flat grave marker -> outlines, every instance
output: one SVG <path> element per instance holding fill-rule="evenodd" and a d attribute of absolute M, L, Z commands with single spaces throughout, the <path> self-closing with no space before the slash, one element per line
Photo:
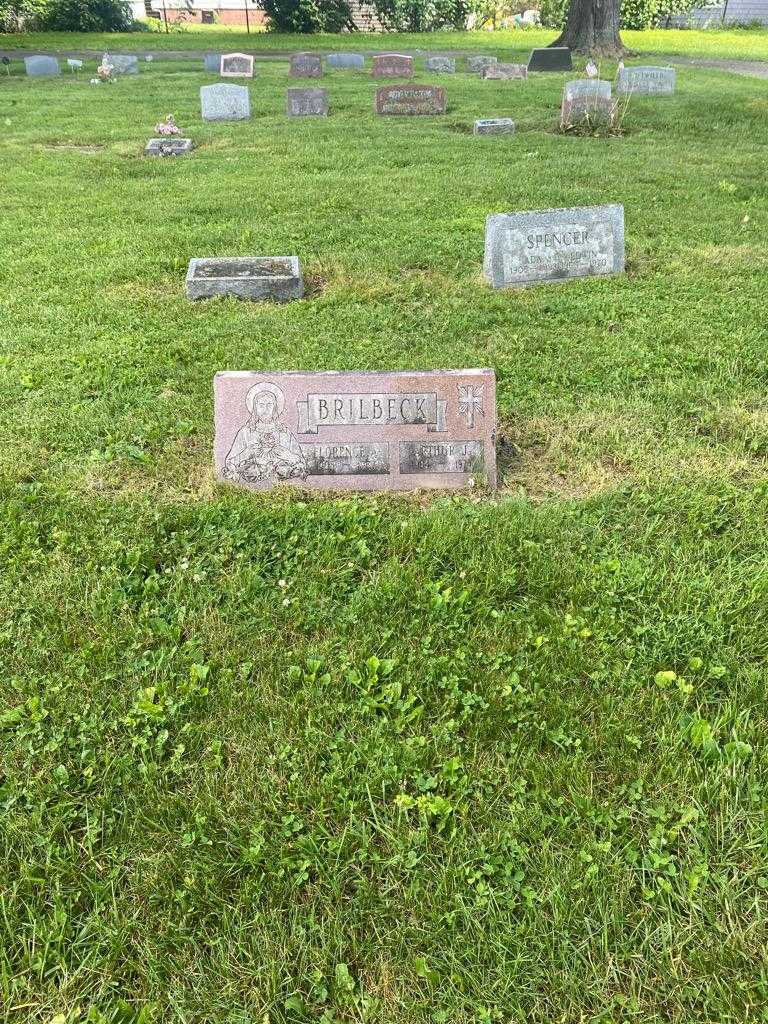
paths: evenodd
<path fill-rule="evenodd" d="M 509 118 L 495 118 L 491 119 L 479 119 L 474 122 L 474 135 L 498 135 L 513 134 L 515 131 L 515 123 L 513 119 Z"/>
<path fill-rule="evenodd" d="M 406 85 L 402 86 L 384 86 L 377 89 L 375 99 L 375 112 L 380 115 L 435 115 L 445 113 L 446 107 L 445 91 L 443 87 L 432 85 Z"/>
<path fill-rule="evenodd" d="M 534 49 L 530 54 L 527 66 L 528 72 L 534 71 L 547 72 L 568 71 L 573 70 L 571 50 L 567 47 L 549 47 Z"/>
<path fill-rule="evenodd" d="M 616 90 L 618 95 L 634 95 L 669 96 L 675 94 L 676 84 L 676 72 L 673 67 L 638 66 L 624 67 L 619 73 L 616 80 Z"/>
<path fill-rule="evenodd" d="M 413 57 L 406 55 L 391 53 L 378 54 L 373 57 L 372 78 L 412 78 L 414 73 L 414 62 Z"/>
<path fill-rule="evenodd" d="M 254 75 L 254 56 L 240 53 L 221 54 L 219 72 L 221 77 L 228 78 L 241 77 L 252 78 Z"/>
<path fill-rule="evenodd" d="M 212 298 L 229 295 L 253 301 L 286 302 L 303 297 L 303 279 L 298 258 L 294 256 L 277 257 L 239 257 L 193 258 L 189 263 L 186 281 L 187 297 L 192 300 Z"/>
<path fill-rule="evenodd" d="M 544 210 L 489 215 L 486 221 L 484 275 L 494 288 L 521 287 L 537 283 L 556 282 L 578 277 L 614 274 L 624 271 L 624 208 L 619 205 Z"/>
<path fill-rule="evenodd" d="M 316 88 L 289 88 L 286 92 L 286 112 L 290 117 L 303 116 L 327 116 L 329 110 L 328 93 L 326 89 Z"/>
<path fill-rule="evenodd" d="M 305 488 L 328 490 L 402 491 L 423 488 L 459 489 L 483 484 L 495 486 L 496 385 L 493 369 L 385 372 L 220 372 L 214 378 L 215 466 L 217 479 L 258 491 L 286 483 Z"/>
<path fill-rule="evenodd" d="M 242 120 L 250 118 L 250 101 L 248 87 L 222 83 L 200 87 L 201 112 L 203 120 L 210 121 Z"/>
<path fill-rule="evenodd" d="M 164 137 L 166 138 L 153 138 L 148 141 L 144 151 L 145 155 L 165 157 L 170 156 L 180 156 L 187 155 L 194 147 L 192 138 L 171 137 L 173 138 Z"/>
<path fill-rule="evenodd" d="M 297 78 L 318 78 L 323 76 L 322 58 L 317 54 L 306 52 L 296 53 L 291 55 L 289 73 L 290 77 Z"/>

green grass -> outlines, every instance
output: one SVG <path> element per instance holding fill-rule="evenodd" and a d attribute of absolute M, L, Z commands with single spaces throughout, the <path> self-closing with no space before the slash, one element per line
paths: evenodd
<path fill-rule="evenodd" d="M 447 81 L 449 114 L 432 120 L 376 119 L 368 76 L 330 75 L 331 118 L 288 122 L 282 114 L 287 69 L 267 63 L 250 86 L 255 116 L 248 124 L 202 124 L 197 89 L 212 80 L 195 60 L 156 63 L 108 88 L 79 79 L 0 79 L 3 262 L 0 266 L 0 697 L 0 1022 L 47 1024 L 305 1024 L 478 1024 L 766 1022 L 765 919 L 768 909 L 766 664 L 768 660 L 768 339 L 766 335 L 768 82 L 685 67 L 674 99 L 632 101 L 621 138 L 564 137 L 555 132 L 563 76 L 536 76 L 526 83 L 481 82 L 462 73 Z M 498 494 L 328 499 L 304 494 L 257 496 L 214 486 L 211 468 L 213 374 L 220 369 L 372 369 L 477 365 L 496 367 L 505 477 Z M 491 293 L 480 280 L 484 217 L 491 211 L 622 201 L 626 205 L 628 273 L 513 293 Z M 310 297 L 285 306 L 186 302 L 182 283 L 190 256 L 296 252 L 306 268 Z M 198 144 L 190 159 L 142 159 L 153 124 L 170 111 Z M 515 115 L 515 137 L 478 140 L 467 132 L 475 116 Z"/>
<path fill-rule="evenodd" d="M 309 37 L 263 32 L 246 33 L 238 29 L 218 26 L 193 26 L 183 31 L 121 34 L 51 33 L 0 34 L 0 48 L 32 50 L 81 49 L 134 51 L 155 50 L 243 50 L 288 52 L 308 46 L 322 50 L 451 50 L 497 53 L 500 57 L 527 54 L 533 47 L 550 45 L 558 33 L 550 29 L 532 29 L 489 32 L 438 32 L 427 34 L 398 34 L 350 33 L 339 35 L 319 34 Z M 757 60 L 768 60 L 768 29 L 730 29 L 726 30 L 666 30 L 626 31 L 621 34 L 625 44 L 638 54 L 644 53 Z"/>

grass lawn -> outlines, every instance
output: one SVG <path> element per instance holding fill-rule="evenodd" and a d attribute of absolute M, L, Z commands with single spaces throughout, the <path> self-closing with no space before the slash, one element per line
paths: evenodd
<path fill-rule="evenodd" d="M 340 35 L 317 34 L 309 37 L 263 32 L 247 34 L 236 27 L 197 25 L 174 32 L 150 32 L 119 34 L 52 33 L 0 34 L 0 49 L 48 50 L 85 49 L 129 52 L 151 50 L 233 50 L 290 52 L 307 47 L 325 51 L 342 50 L 368 51 L 373 50 L 453 50 L 496 53 L 501 58 L 523 57 L 534 47 L 550 45 L 558 33 L 550 28 L 487 32 L 438 32 L 426 34 L 404 34 L 347 33 Z M 621 38 L 638 56 L 644 53 L 753 60 L 768 60 L 768 29 L 730 29 L 726 30 L 668 30 L 624 31 Z"/>
<path fill-rule="evenodd" d="M 563 137 L 555 132 L 563 75 L 490 83 L 461 74 L 446 80 L 450 112 L 436 119 L 376 119 L 368 75 L 330 74 L 331 118 L 289 122 L 283 114 L 286 66 L 259 65 L 249 123 L 202 124 L 197 90 L 210 81 L 197 55 L 92 89 L 87 74 L 45 80 L 1 75 L 0 467 L 0 1022 L 47 1024 L 568 1024 L 766 1022 L 768 541 L 768 249 L 768 82 L 684 67 L 674 99 L 631 101 L 622 138 Z M 498 494 L 328 499 L 294 493 L 259 497 L 213 484 L 211 379 L 218 369 L 400 369 L 491 365 L 497 371 L 505 480 Z M 486 213 L 618 201 L 627 209 L 627 274 L 494 294 L 480 281 Z M 190 256 L 298 253 L 309 281 L 309 298 L 284 306 L 187 302 L 183 279 Z M 191 158 L 152 161 L 140 155 L 155 122 L 170 112 L 198 144 Z M 686 43 L 739 40 L 765 56 L 768 34 L 659 33 Z M 468 134 L 474 118 L 514 115 L 516 136 L 481 139 Z"/>

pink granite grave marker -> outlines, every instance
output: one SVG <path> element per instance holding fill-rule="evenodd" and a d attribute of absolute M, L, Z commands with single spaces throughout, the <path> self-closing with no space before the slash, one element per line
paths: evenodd
<path fill-rule="evenodd" d="M 218 479 L 260 490 L 287 483 L 303 488 L 371 491 L 428 488 L 454 489 L 496 483 L 495 444 L 496 416 L 495 373 L 489 369 L 378 372 L 278 372 L 232 371 L 218 373 L 214 379 L 215 465 Z"/>
<path fill-rule="evenodd" d="M 413 78 L 414 70 L 413 56 L 391 53 L 378 54 L 373 57 L 372 78 Z"/>

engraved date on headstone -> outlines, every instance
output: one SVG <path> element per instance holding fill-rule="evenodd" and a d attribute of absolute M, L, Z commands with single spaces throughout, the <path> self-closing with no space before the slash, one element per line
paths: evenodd
<path fill-rule="evenodd" d="M 445 473 L 469 473 L 483 471 L 483 445 L 481 441 L 411 441 L 399 443 L 400 474 Z"/>

